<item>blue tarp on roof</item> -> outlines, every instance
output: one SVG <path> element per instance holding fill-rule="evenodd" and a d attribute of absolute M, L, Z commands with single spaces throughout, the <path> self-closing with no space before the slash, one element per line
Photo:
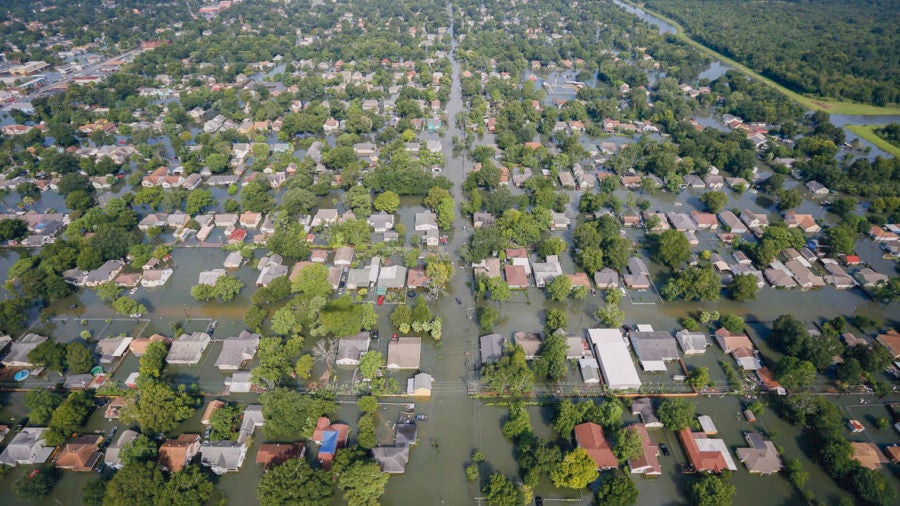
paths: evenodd
<path fill-rule="evenodd" d="M 338 440 L 338 431 L 324 431 L 322 437 L 322 443 L 319 450 L 318 454 L 335 454 Z"/>

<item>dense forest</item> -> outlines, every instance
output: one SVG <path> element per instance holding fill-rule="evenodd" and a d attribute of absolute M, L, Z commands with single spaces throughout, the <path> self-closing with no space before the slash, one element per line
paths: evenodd
<path fill-rule="evenodd" d="M 852 2 L 841 0 L 807 0 L 746 2 L 742 0 L 648 0 L 646 5 L 679 21 L 693 38 L 797 92 L 882 106 L 900 102 L 900 40 L 897 29 L 900 24 L 900 8 L 895 0 L 860 0 Z"/>

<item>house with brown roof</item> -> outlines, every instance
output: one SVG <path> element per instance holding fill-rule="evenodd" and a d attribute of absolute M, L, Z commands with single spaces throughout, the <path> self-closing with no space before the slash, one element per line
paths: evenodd
<path fill-rule="evenodd" d="M 201 441 L 200 435 L 196 434 L 181 434 L 175 439 L 169 439 L 161 445 L 158 451 L 158 464 L 164 469 L 170 472 L 177 472 L 183 469 L 200 451 Z"/>
<path fill-rule="evenodd" d="M 523 348 L 526 360 L 531 360 L 537 358 L 542 340 L 540 334 L 536 333 L 531 333 L 521 331 L 514 333 L 513 338 L 514 344 Z"/>
<path fill-rule="evenodd" d="M 526 289 L 529 285 L 528 277 L 524 267 L 520 265 L 505 265 L 504 270 L 505 276 L 508 287 L 512 289 Z"/>
<path fill-rule="evenodd" d="M 705 472 L 720 473 L 726 470 L 738 470 L 733 461 L 723 440 L 707 438 L 706 434 L 702 432 L 693 433 L 689 428 L 684 428 L 678 431 L 678 436 L 690 464 L 695 472 Z"/>
<path fill-rule="evenodd" d="M 94 434 L 85 434 L 74 439 L 65 445 L 57 457 L 55 464 L 57 468 L 79 472 L 89 472 L 95 467 L 102 455 L 99 449 L 99 445 L 104 440 L 102 436 Z"/>
<path fill-rule="evenodd" d="M 725 353 L 730 353 L 738 364 L 745 370 L 759 370 L 762 366 L 755 352 L 755 348 L 749 337 L 743 334 L 733 334 L 723 327 L 716 331 L 715 336 L 717 342 Z"/>
<path fill-rule="evenodd" d="M 388 354 L 386 364 L 387 369 L 418 369 L 420 364 L 421 342 L 421 338 L 417 337 L 400 337 L 392 340 L 388 345 Z"/>
<path fill-rule="evenodd" d="M 874 224 L 870 229 L 869 234 L 875 242 L 890 242 L 897 241 L 900 237 L 896 234 L 881 227 Z"/>
<path fill-rule="evenodd" d="M 168 346 L 170 339 L 167 338 L 159 334 L 153 334 L 152 336 L 148 337 L 132 339 L 129 345 L 129 349 L 132 354 L 137 357 L 143 356 L 146 351 L 146 349 L 152 342 L 161 341 Z"/>
<path fill-rule="evenodd" d="M 225 407 L 226 403 L 220 400 L 212 400 L 205 410 L 203 415 L 201 419 L 201 424 L 206 425 L 210 425 L 210 420 L 213 414 L 221 408 Z"/>
<path fill-rule="evenodd" d="M 887 464 L 887 459 L 883 454 L 875 443 L 867 442 L 851 442 L 852 450 L 852 454 L 851 458 L 859 462 L 861 466 L 872 470 L 876 470 Z"/>
<path fill-rule="evenodd" d="M 569 278 L 571 283 L 571 288 L 574 288 L 578 286 L 584 287 L 588 292 L 591 288 L 590 280 L 587 274 L 582 272 L 573 274 L 565 274 L 565 276 Z"/>
<path fill-rule="evenodd" d="M 894 360 L 900 359 L 900 332 L 893 329 L 877 336 L 876 341 L 885 347 L 890 353 Z"/>
<path fill-rule="evenodd" d="M 822 230 L 821 228 L 816 222 L 813 216 L 809 214 L 800 214 L 793 211 L 788 211 L 784 216 L 786 224 L 788 228 L 798 228 L 805 233 L 817 233 Z"/>
<path fill-rule="evenodd" d="M 257 453 L 256 462 L 262 465 L 267 470 L 274 466 L 279 465 L 290 459 L 301 458 L 305 456 L 306 449 L 304 443 L 287 443 L 261 444 Z"/>
<path fill-rule="evenodd" d="M 658 459 L 659 453 L 659 447 L 651 439 L 648 431 L 645 425 L 641 423 L 637 423 L 629 426 L 627 429 L 637 433 L 641 439 L 642 453 L 640 456 L 628 460 L 628 465 L 632 474 L 642 474 L 648 476 L 657 476 L 661 474 L 661 467 Z"/>
<path fill-rule="evenodd" d="M 697 228 L 700 229 L 714 230 L 718 228 L 718 220 L 715 214 L 694 211 L 691 212 L 691 216 L 695 223 Z"/>
<path fill-rule="evenodd" d="M 343 246 L 335 250 L 333 258 L 333 264 L 336 266 L 348 266 L 352 263 L 354 255 L 354 248 L 350 246 Z"/>
<path fill-rule="evenodd" d="M 595 463 L 597 470 L 603 470 L 617 468 L 619 463 L 612 451 L 609 442 L 605 439 L 603 429 L 600 425 L 590 422 L 575 425 L 574 430 L 575 439 L 578 446 L 584 449 Z"/>
<path fill-rule="evenodd" d="M 425 268 L 418 267 L 407 270 L 407 279 L 406 283 L 408 288 L 411 289 L 423 288 L 427 286 L 430 280 L 426 273 Z"/>

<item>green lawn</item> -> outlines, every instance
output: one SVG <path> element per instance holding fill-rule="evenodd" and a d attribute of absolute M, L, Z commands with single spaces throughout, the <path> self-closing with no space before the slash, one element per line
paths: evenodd
<path fill-rule="evenodd" d="M 629 0 L 622 0 L 623 2 L 644 10 L 648 13 L 672 25 L 677 31 L 676 36 L 680 39 L 739 71 L 762 81 L 778 90 L 806 108 L 813 110 L 820 110 L 833 114 L 862 115 L 900 115 L 900 107 L 882 107 L 866 104 L 861 104 L 848 102 L 832 101 L 817 97 L 811 98 L 792 91 L 772 80 L 761 75 L 742 64 L 717 52 L 688 36 L 684 28 L 676 21 L 642 4 L 638 4 Z"/>
<path fill-rule="evenodd" d="M 877 135 L 874 130 L 880 127 L 880 125 L 848 125 L 847 128 L 861 137 L 875 145 L 880 149 L 896 157 L 900 157 L 900 148 L 894 145 Z"/>

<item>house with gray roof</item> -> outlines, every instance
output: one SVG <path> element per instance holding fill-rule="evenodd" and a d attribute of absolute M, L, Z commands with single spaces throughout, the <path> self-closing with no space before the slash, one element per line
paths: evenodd
<path fill-rule="evenodd" d="M 214 286 L 217 280 L 221 277 L 226 275 L 228 273 L 223 269 L 212 269 L 212 270 L 200 272 L 198 278 L 198 284 L 205 284 L 210 286 Z"/>
<path fill-rule="evenodd" d="M 646 371 L 651 371 L 666 372 L 665 362 L 673 361 L 679 358 L 676 341 L 669 332 L 661 331 L 649 331 L 645 332 L 637 331 L 632 331 L 629 335 L 629 339 L 642 367 Z"/>
<path fill-rule="evenodd" d="M 211 340 L 208 334 L 201 332 L 194 332 L 191 334 L 183 334 L 173 341 L 166 358 L 166 363 L 176 365 L 191 365 L 199 363 L 203 353 Z"/>
<path fill-rule="evenodd" d="M 289 268 L 284 265 L 269 262 L 262 270 L 258 276 L 256 282 L 256 286 L 267 286 L 273 282 L 276 278 L 287 276 L 289 272 Z"/>
<path fill-rule="evenodd" d="M 632 401 L 632 415 L 639 416 L 643 424 L 648 428 L 662 428 L 663 425 L 656 416 L 651 399 L 646 397 L 641 398 L 637 398 Z"/>
<path fill-rule="evenodd" d="M 595 286 L 599 289 L 611 289 L 618 288 L 619 284 L 619 275 L 617 271 L 609 268 L 604 268 L 594 273 L 594 280 Z"/>
<path fill-rule="evenodd" d="M 243 363 L 253 359 L 259 346 L 260 335 L 243 330 L 238 336 L 226 338 L 222 343 L 222 349 L 215 363 L 216 367 L 220 370 L 236 370 L 240 368 Z"/>
<path fill-rule="evenodd" d="M 225 379 L 225 386 L 229 393 L 247 393 L 252 390 L 253 384 L 250 371 L 235 371 L 231 377 Z"/>
<path fill-rule="evenodd" d="M 33 365 L 28 358 L 28 354 L 39 345 L 47 340 L 47 337 L 38 335 L 33 333 L 29 333 L 11 344 L 9 353 L 0 362 L 4 367 L 30 367 Z"/>
<path fill-rule="evenodd" d="M 393 229 L 394 227 L 394 215 L 383 212 L 370 215 L 367 221 L 368 221 L 369 225 L 373 227 L 375 233 L 383 233 Z"/>
<path fill-rule="evenodd" d="M 781 458 L 777 449 L 772 441 L 764 440 L 760 434 L 755 432 L 749 432 L 745 434 L 745 438 L 750 446 L 749 448 L 737 448 L 736 453 L 739 460 L 744 463 L 748 470 L 752 474 L 769 475 L 778 473 L 783 467 Z"/>
<path fill-rule="evenodd" d="M 409 447 L 377 447 L 372 449 L 373 458 L 379 466 L 383 472 L 390 474 L 400 474 L 405 473 L 405 468 L 409 459 Z"/>
<path fill-rule="evenodd" d="M 401 265 L 393 265 L 389 266 L 383 267 L 380 270 L 377 285 L 381 287 L 389 289 L 394 289 L 398 290 L 403 288 L 406 281 L 407 269 Z"/>
<path fill-rule="evenodd" d="M 718 215 L 719 220 L 720 220 L 730 233 L 737 234 L 744 234 L 748 232 L 747 228 L 741 220 L 730 210 L 723 210 Z"/>
<path fill-rule="evenodd" d="M 120 458 L 120 453 L 122 448 L 136 439 L 138 435 L 138 433 L 132 430 L 126 430 L 121 433 L 116 441 L 106 448 L 104 459 L 106 465 L 115 469 L 120 469 L 124 465 Z"/>
<path fill-rule="evenodd" d="M 125 262 L 122 260 L 109 260 L 98 268 L 88 272 L 83 281 L 84 285 L 88 287 L 95 287 L 103 283 L 112 282 L 125 266 Z"/>
<path fill-rule="evenodd" d="M 45 431 L 50 430 L 47 428 L 26 427 L 20 431 L 0 454 L 0 464 L 11 466 L 24 465 L 42 464 L 46 462 L 54 451 L 54 447 L 46 446 L 43 436 Z"/>
<path fill-rule="evenodd" d="M 366 330 L 354 335 L 341 337 L 338 341 L 338 350 L 335 364 L 345 366 L 358 366 L 362 355 L 367 352 L 371 341 L 371 334 Z"/>
<path fill-rule="evenodd" d="M 230 472 L 237 472 L 243 464 L 247 451 L 247 446 L 236 441 L 215 441 L 204 443 L 200 445 L 201 461 L 202 465 L 210 468 L 213 473 L 220 475 Z"/>
<path fill-rule="evenodd" d="M 674 230 L 685 232 L 683 231 L 693 231 L 697 229 L 696 223 L 688 213 L 667 212 L 666 217 Z"/>
<path fill-rule="evenodd" d="M 239 435 L 237 440 L 239 444 L 244 444 L 249 441 L 257 427 L 262 427 L 265 421 L 262 412 L 262 406 L 258 404 L 251 404 L 246 407 L 242 416 L 242 423 L 239 431 Z"/>
<path fill-rule="evenodd" d="M 536 359 L 539 355 L 539 351 L 542 340 L 541 335 L 537 333 L 532 333 L 520 331 L 513 334 L 513 341 L 515 345 L 522 347 L 525 353 L 525 358 L 528 360 Z"/>
<path fill-rule="evenodd" d="M 437 231 L 438 227 L 435 214 L 429 211 L 415 213 L 415 231 L 420 232 Z"/>
<path fill-rule="evenodd" d="M 119 337 L 109 337 L 101 339 L 97 341 L 95 351 L 100 357 L 100 363 L 112 363 L 114 359 L 123 356 L 128 349 L 133 337 L 117 336 Z"/>
<path fill-rule="evenodd" d="M 401 337 L 391 340 L 388 346 L 388 354 L 386 363 L 387 369 L 418 369 L 420 364 L 421 342 L 421 338 L 417 337 Z"/>
<path fill-rule="evenodd" d="M 399 423 L 395 425 L 395 432 L 394 445 L 398 447 L 406 447 L 414 445 L 417 443 L 417 425 L 414 423 Z"/>
<path fill-rule="evenodd" d="M 709 344 L 708 340 L 705 334 L 700 332 L 693 332 L 683 329 L 676 333 L 676 339 L 685 355 L 704 354 Z"/>
<path fill-rule="evenodd" d="M 502 335 L 496 333 L 480 336 L 480 351 L 482 363 L 489 363 L 498 360 L 503 356 L 505 339 Z"/>
<path fill-rule="evenodd" d="M 562 268 L 557 255 L 551 255 L 547 257 L 545 262 L 532 262 L 532 270 L 536 286 L 540 288 L 544 287 L 553 280 L 553 279 L 562 274 Z"/>
<path fill-rule="evenodd" d="M 348 266 L 352 263 L 354 255 L 354 248 L 351 246 L 343 246 L 335 250 L 333 258 L 333 264 L 336 266 Z"/>

